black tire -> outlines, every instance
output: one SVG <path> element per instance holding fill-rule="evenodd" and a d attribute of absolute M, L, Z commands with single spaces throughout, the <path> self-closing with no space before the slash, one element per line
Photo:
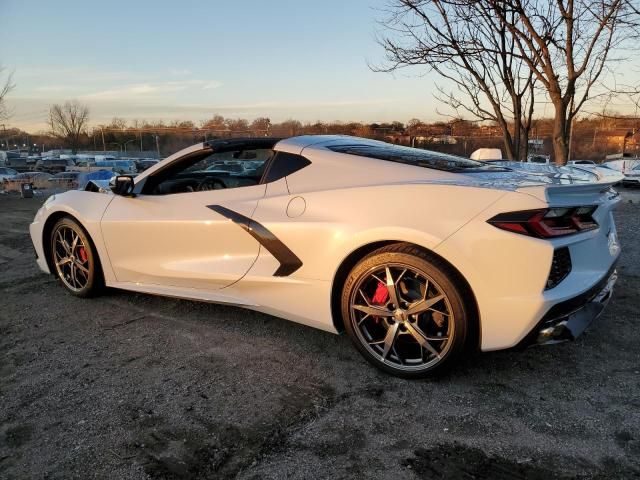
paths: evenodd
<path fill-rule="evenodd" d="M 92 297 L 101 293 L 104 287 L 104 279 L 98 255 L 94 245 L 85 229 L 80 224 L 70 217 L 63 217 L 53 226 L 49 240 L 50 244 L 50 259 L 52 271 L 62 285 L 73 295 L 84 298 Z M 73 247 L 74 233 L 78 238 L 74 251 L 70 253 L 67 248 Z M 64 238 L 65 242 L 59 240 L 59 234 Z M 66 261 L 62 266 L 57 264 L 61 261 Z"/>
<path fill-rule="evenodd" d="M 458 273 L 439 258 L 411 244 L 398 243 L 375 250 L 360 261 L 351 271 L 344 284 L 341 301 L 341 307 L 345 328 L 356 348 L 373 365 L 390 374 L 404 378 L 422 378 L 442 372 L 451 367 L 464 351 L 472 331 L 472 315 L 476 315 L 472 303 L 467 300 L 469 293 Z M 393 289 L 400 305 L 394 305 L 391 299 L 387 276 L 392 278 Z M 386 345 L 391 337 L 391 344 L 392 351 Z M 383 317 L 374 315 L 382 309 Z M 386 300 L 378 294 L 385 295 L 385 289 L 388 296 Z"/>

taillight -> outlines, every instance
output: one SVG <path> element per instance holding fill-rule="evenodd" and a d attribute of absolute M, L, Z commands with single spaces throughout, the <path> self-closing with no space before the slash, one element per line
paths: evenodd
<path fill-rule="evenodd" d="M 565 207 L 531 210 L 503 213 L 492 218 L 487 221 L 498 228 L 516 233 L 542 238 L 553 238 L 595 229 L 599 227 L 592 215 L 598 206 L 581 206 L 579 207 Z"/>

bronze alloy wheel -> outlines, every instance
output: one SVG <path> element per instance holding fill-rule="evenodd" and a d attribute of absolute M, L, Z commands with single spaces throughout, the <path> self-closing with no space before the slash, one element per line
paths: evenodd
<path fill-rule="evenodd" d="M 364 259 L 353 268 L 345 284 L 342 303 L 342 310 L 346 329 L 355 345 L 365 358 L 382 370 L 402 377 L 413 378 L 425 376 L 451 363 L 464 347 L 467 332 L 466 323 L 467 311 L 461 289 L 454 274 L 444 262 L 412 246 L 397 244 L 377 250 Z"/>
<path fill-rule="evenodd" d="M 428 274 L 408 265 L 400 264 L 387 264 L 383 266 L 371 268 L 358 282 L 352 292 L 350 302 L 351 310 L 350 319 L 356 333 L 368 350 L 382 362 L 401 370 L 420 370 L 438 363 L 450 347 L 456 331 L 452 328 L 454 316 L 448 299 L 442 288 Z"/>
<path fill-rule="evenodd" d="M 56 223 L 51 234 L 51 259 L 55 272 L 62 283 L 72 294 L 79 296 L 90 296 L 98 290 L 102 283 L 102 277 L 100 268 L 94 248 L 88 236 L 82 227 L 70 218 L 63 218 Z"/>

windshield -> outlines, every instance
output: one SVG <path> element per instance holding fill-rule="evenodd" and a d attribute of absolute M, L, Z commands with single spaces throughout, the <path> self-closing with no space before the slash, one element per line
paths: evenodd
<path fill-rule="evenodd" d="M 447 154 L 426 150 L 376 142 L 377 143 L 358 143 L 350 145 L 338 144 L 340 145 L 330 145 L 326 147 L 335 152 L 389 161 L 423 167 L 456 172 L 460 171 L 481 170 L 497 170 L 504 171 L 504 168 L 490 166 L 485 163 L 465 158 Z"/>
<path fill-rule="evenodd" d="M 214 164 L 206 169 L 206 171 L 222 171 L 234 173 L 242 173 L 243 169 L 241 165 L 237 164 Z"/>

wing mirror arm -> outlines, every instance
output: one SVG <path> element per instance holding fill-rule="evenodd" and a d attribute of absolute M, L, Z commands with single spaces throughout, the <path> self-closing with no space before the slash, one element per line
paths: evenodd
<path fill-rule="evenodd" d="M 134 192 L 134 178 L 129 175 L 117 175 L 119 176 L 112 177 L 110 181 L 110 188 L 114 194 L 123 196 L 128 197 L 135 197 L 136 195 Z"/>

